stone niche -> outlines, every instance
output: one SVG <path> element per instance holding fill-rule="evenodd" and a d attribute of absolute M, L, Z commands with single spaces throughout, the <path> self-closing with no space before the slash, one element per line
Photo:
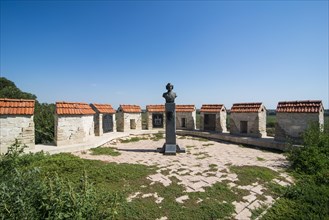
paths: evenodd
<path fill-rule="evenodd" d="M 230 111 L 230 134 L 237 135 L 255 137 L 266 137 L 266 110 L 265 106 L 261 103 L 234 103 Z"/>
<path fill-rule="evenodd" d="M 15 143 L 16 138 L 22 145 L 26 145 L 30 149 L 34 149 L 35 145 L 35 136 L 34 115 L 35 102 L 34 100 L 14 99 L 4 99 L 0 99 L 0 154 L 4 154 L 8 151 L 8 147 Z"/>
<path fill-rule="evenodd" d="M 140 106 L 136 105 L 120 105 L 117 112 L 117 131 L 122 132 L 134 130 L 142 130 L 142 120 L 141 111 L 142 113 Z"/>
<path fill-rule="evenodd" d="M 196 128 L 196 110 L 195 105 L 176 105 L 176 129 L 189 130 L 195 130 Z"/>
<path fill-rule="evenodd" d="M 149 130 L 156 129 L 164 129 L 165 127 L 165 106 L 163 105 L 147 105 L 146 107 L 147 123 L 147 127 Z"/>
<path fill-rule="evenodd" d="M 225 106 L 222 104 L 205 104 L 201 106 L 200 115 L 200 130 L 209 131 L 223 132 L 227 132 L 226 123 L 227 112 Z"/>
<path fill-rule="evenodd" d="M 275 140 L 280 141 L 291 141 L 297 143 L 302 143 L 302 138 L 301 136 L 305 131 L 311 124 L 317 124 L 323 128 L 324 122 L 324 108 L 321 100 L 307 100 L 305 101 L 291 101 L 279 102 L 277 106 L 276 115 Z"/>
<path fill-rule="evenodd" d="M 116 131 L 116 118 L 115 114 L 116 112 L 112 107 L 111 105 L 107 104 L 89 104 L 96 113 L 94 116 L 94 123 L 95 135 L 98 136 L 102 136 L 104 132 L 105 133 L 112 132 Z"/>
<path fill-rule="evenodd" d="M 95 136 L 94 127 L 94 118 L 95 112 L 87 103 L 71 102 L 56 102 L 55 123 L 55 142 L 57 146 L 70 145 L 84 142 Z"/>

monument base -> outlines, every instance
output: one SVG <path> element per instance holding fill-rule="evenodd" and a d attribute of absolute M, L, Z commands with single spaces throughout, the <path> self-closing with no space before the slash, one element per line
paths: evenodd
<path fill-rule="evenodd" d="M 162 148 L 157 148 L 157 152 L 163 153 L 165 155 L 176 155 L 176 153 L 186 153 L 186 152 L 184 148 L 180 148 L 179 145 L 175 144 L 164 144 Z"/>

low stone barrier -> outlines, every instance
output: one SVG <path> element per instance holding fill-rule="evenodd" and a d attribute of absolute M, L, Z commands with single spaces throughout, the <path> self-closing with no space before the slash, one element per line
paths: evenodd
<path fill-rule="evenodd" d="M 256 138 L 252 137 L 247 137 L 230 135 L 229 133 L 224 133 L 206 132 L 194 130 L 195 131 L 185 130 L 177 130 L 176 133 L 177 135 L 186 136 L 193 136 L 210 139 L 225 141 L 234 143 L 239 144 L 249 145 L 262 148 L 269 149 L 284 151 L 288 150 L 289 145 L 285 142 L 283 142 L 275 141 L 273 137 Z"/>

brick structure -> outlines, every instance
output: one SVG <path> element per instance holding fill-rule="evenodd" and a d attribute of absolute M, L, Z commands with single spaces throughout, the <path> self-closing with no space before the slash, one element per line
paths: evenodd
<path fill-rule="evenodd" d="M 223 132 L 227 132 L 226 123 L 227 112 L 225 106 L 222 104 L 204 104 L 206 105 L 202 105 L 200 112 L 200 130 L 212 131 Z"/>
<path fill-rule="evenodd" d="M 279 102 L 277 106 L 276 113 L 275 140 L 282 141 L 288 141 L 301 142 L 301 135 L 308 127 L 312 123 L 317 123 L 321 126 L 325 125 L 324 124 L 324 109 L 322 101 L 318 100 L 312 101 L 306 100 L 308 101 L 293 101 Z"/>
<path fill-rule="evenodd" d="M 142 130 L 142 122 L 141 111 L 142 113 L 140 106 L 136 105 L 120 105 L 119 109 L 118 107 L 117 120 L 117 131 L 123 132 L 131 130 Z"/>
<path fill-rule="evenodd" d="M 8 151 L 8 147 L 15 143 L 15 138 L 23 145 L 25 145 L 32 150 L 35 146 L 35 135 L 34 116 L 35 100 L 13 99 L 1 98 L 0 101 L 0 153 L 3 154 Z"/>
<path fill-rule="evenodd" d="M 266 109 L 262 103 L 237 103 L 232 106 L 230 113 L 230 134 L 237 135 L 241 135 L 255 137 L 262 137 L 266 136 Z"/>
<path fill-rule="evenodd" d="M 165 106 L 163 105 L 147 105 L 146 107 L 147 123 L 147 127 L 149 130 L 156 129 L 164 129 L 165 127 Z"/>
<path fill-rule="evenodd" d="M 98 136 L 102 136 L 104 132 L 105 133 L 116 131 L 116 120 L 115 115 L 116 111 L 113 109 L 111 105 L 107 104 L 89 104 L 96 113 L 94 116 L 94 123 L 95 135 Z"/>
<path fill-rule="evenodd" d="M 90 138 L 95 136 L 94 131 L 94 118 L 95 112 L 87 103 L 71 102 L 56 102 L 55 123 L 55 142 L 57 146 L 67 145 L 71 144 L 82 143 Z"/>
<path fill-rule="evenodd" d="M 194 105 L 176 105 L 176 129 L 182 129 L 195 130 L 196 128 L 196 109 Z"/>

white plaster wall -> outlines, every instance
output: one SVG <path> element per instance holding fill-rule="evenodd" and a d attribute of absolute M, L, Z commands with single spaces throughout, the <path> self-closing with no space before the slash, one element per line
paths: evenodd
<path fill-rule="evenodd" d="M 22 145 L 26 145 L 28 148 L 33 149 L 35 146 L 35 129 L 34 125 L 33 116 L 29 116 L 21 115 L 16 116 L 6 115 L 2 115 L 4 116 L 0 116 L 0 153 L 6 153 L 8 149 L 8 147 L 15 143 L 15 139 L 19 139 L 18 140 Z"/>

